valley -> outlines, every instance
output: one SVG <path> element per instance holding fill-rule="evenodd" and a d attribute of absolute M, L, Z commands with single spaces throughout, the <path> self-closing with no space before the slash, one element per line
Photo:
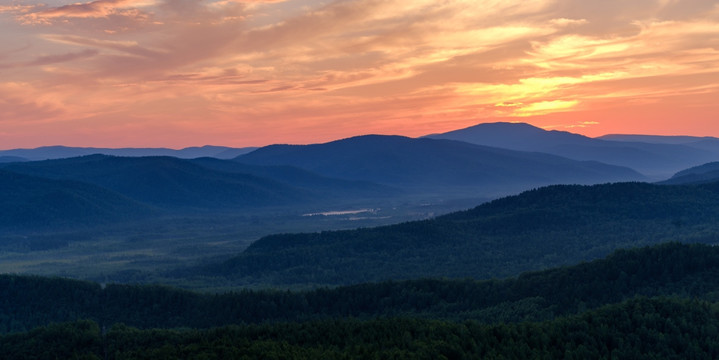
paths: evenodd
<path fill-rule="evenodd" d="M 233 339 L 232 351 L 254 355 L 275 351 L 308 354 L 353 354 L 359 347 L 380 354 L 367 339 L 351 335 L 351 345 L 334 341 L 332 353 L 293 339 L 306 330 L 314 333 L 311 343 L 320 344 L 335 331 L 365 332 L 369 339 L 386 331 L 389 349 L 419 356 L 414 347 L 426 348 L 424 355 L 477 354 L 485 331 L 514 333 L 530 324 L 558 342 L 573 336 L 563 324 L 586 327 L 586 336 L 596 336 L 587 319 L 598 319 L 616 336 L 626 336 L 628 329 L 611 316 L 674 316 L 679 322 L 699 310 L 708 317 L 719 298 L 716 277 L 719 237 L 719 179 L 714 162 L 696 163 L 712 157 L 710 145 L 694 149 L 695 138 L 627 137 L 593 139 L 502 123 L 446 135 L 524 143 L 520 150 L 454 140 L 370 135 L 311 145 L 273 145 L 238 155 L 230 148 L 202 147 L 202 151 L 221 151 L 223 157 L 144 156 L 155 149 L 129 152 L 119 149 L 75 157 L 60 156 L 77 151 L 69 148 L 41 148 L 48 160 L 31 161 L 8 153 L 0 165 L 0 203 L 0 286 L 6 294 L 0 314 L 0 350 L 48 340 L 47 333 L 84 337 L 91 346 L 76 345 L 64 350 L 49 342 L 45 348 L 77 355 L 82 349 L 90 359 L 99 353 L 92 346 L 112 348 L 130 358 L 142 358 L 141 354 L 176 356 L 215 354 L 218 343 L 200 351 L 196 343 L 210 331 L 214 339 Z M 647 336 L 636 344 L 566 348 L 564 352 L 616 354 L 635 352 L 656 338 Z M 432 342 L 437 328 L 466 333 L 465 325 L 477 332 L 462 341 L 475 347 L 458 350 L 455 334 L 445 348 Z M 553 354 L 559 347 L 520 336 L 506 336 L 513 343 L 527 343 L 526 354 Z M 417 337 L 414 343 L 395 338 L 394 326 L 413 332 L 433 333 L 431 338 Z M 275 338 L 256 349 L 234 336 L 246 339 L 271 335 Z M 509 351 L 505 344 L 483 344 L 486 354 Z M 640 167 L 630 160 L 639 153 L 648 160 Z M 669 330 L 652 323 L 641 324 L 662 334 Z M 143 346 L 127 345 L 139 337 L 147 340 Z M 715 343 L 698 333 L 706 348 Z"/>

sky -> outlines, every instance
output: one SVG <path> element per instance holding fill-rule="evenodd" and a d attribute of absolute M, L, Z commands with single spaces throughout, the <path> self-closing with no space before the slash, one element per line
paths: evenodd
<path fill-rule="evenodd" d="M 550 130 L 561 130 L 595 136 L 613 133 L 719 136 L 719 2 L 715 0 L 380 0 L 304 1 L 286 0 L 0 0 L 0 149 L 54 145 L 116 147 L 259 146 L 276 143 L 313 144 L 364 134 L 427 135 L 495 121 L 525 122 Z"/>

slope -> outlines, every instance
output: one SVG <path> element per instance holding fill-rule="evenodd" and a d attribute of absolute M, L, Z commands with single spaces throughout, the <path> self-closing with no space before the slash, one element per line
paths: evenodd
<path fill-rule="evenodd" d="M 321 144 L 300 146 L 296 145 L 272 145 L 236 158 L 239 162 L 256 165 L 286 165 L 298 167 L 330 177 L 374 182 L 408 188 L 428 188 L 475 187 L 487 192 L 509 193 L 535 186 L 557 183 L 593 183 L 642 179 L 641 175 L 629 169 L 592 162 L 578 162 L 552 155 L 514 151 L 475 145 L 457 141 L 407 138 L 398 136 L 367 135 Z"/>
<path fill-rule="evenodd" d="M 592 160 L 631 168 L 654 178 L 666 177 L 680 170 L 714 160 L 719 153 L 714 149 L 670 142 L 653 142 L 607 140 L 600 138 L 596 139 L 562 131 L 548 131 L 523 123 L 486 123 L 441 134 L 429 134 L 426 138 L 459 140 L 475 144 L 525 151 L 538 151 L 578 160 Z M 632 137 L 627 139 L 634 140 L 638 138 Z"/>
<path fill-rule="evenodd" d="M 273 235 L 258 240 L 237 257 L 211 269 L 208 274 L 223 275 L 248 284 L 308 285 L 315 284 L 345 284 L 392 279 L 408 279 L 421 277 L 482 278 L 513 276 L 522 272 L 602 257 L 617 248 L 657 243 L 669 240 L 714 243 L 719 232 L 719 183 L 700 186 L 664 186 L 641 183 L 619 183 L 590 186 L 551 186 L 496 200 L 467 211 L 454 213 L 429 220 L 350 231 L 331 231 L 316 233 Z"/>

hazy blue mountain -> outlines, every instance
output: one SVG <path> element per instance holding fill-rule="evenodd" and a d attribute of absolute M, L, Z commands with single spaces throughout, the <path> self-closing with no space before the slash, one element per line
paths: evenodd
<path fill-rule="evenodd" d="M 654 143 L 663 144 L 688 144 L 700 142 L 706 140 L 719 140 L 714 137 L 679 136 L 648 135 L 633 134 L 609 134 L 595 138 L 598 139 L 611 141 L 632 142 Z"/>
<path fill-rule="evenodd" d="M 428 135 L 427 138 L 458 140 L 480 145 L 493 146 L 514 150 L 544 152 L 577 160 L 591 160 L 628 167 L 654 178 L 665 178 L 680 170 L 715 160 L 719 151 L 719 142 L 714 150 L 713 143 L 704 143 L 704 147 L 694 145 L 674 143 L 681 138 L 666 139 L 659 137 L 625 137 L 634 141 L 618 141 L 624 137 L 611 140 L 589 137 L 562 131 L 548 131 L 523 123 L 486 123 L 441 134 Z M 641 142 L 636 140 L 654 138 L 658 142 Z"/>
<path fill-rule="evenodd" d="M 514 276 L 522 272 L 599 258 L 618 248 L 655 244 L 666 241 L 678 241 L 716 243 L 719 236 L 719 183 L 696 186 L 665 186 L 642 183 L 617 183 L 590 186 L 568 185 L 551 186 L 496 200 L 467 211 L 449 214 L 434 219 L 373 228 L 315 233 L 272 235 L 258 240 L 239 256 L 211 270 L 211 274 L 221 274 L 255 284 L 345 284 L 393 279 L 407 279 L 427 277 L 469 278 L 485 278 Z"/>
<path fill-rule="evenodd" d="M 709 163 L 683 170 L 677 173 L 669 179 L 658 183 L 660 184 L 672 185 L 681 184 L 698 184 L 719 181 L 719 162 L 712 162 Z"/>
<path fill-rule="evenodd" d="M 256 148 L 252 147 L 244 148 L 234 148 L 210 145 L 199 147 L 190 147 L 178 150 L 163 148 L 104 148 L 82 147 L 50 146 L 40 147 L 32 149 L 23 149 L 1 150 L 0 156 L 15 156 L 35 161 L 40 160 L 57 159 L 75 157 L 97 154 L 132 157 L 159 156 L 170 156 L 188 159 L 202 157 L 214 157 L 224 159 L 230 159 L 242 154 L 255 150 Z"/>
<path fill-rule="evenodd" d="M 115 192 L 94 185 L 68 180 L 54 180 L 20 174 L 9 171 L 0 170 L 0 209 L 0 228 L 7 229 L 19 229 L 30 228 L 37 230 L 52 228 L 54 229 L 72 226 L 93 225 L 125 220 L 137 219 L 154 213 L 149 207 Z"/>
<path fill-rule="evenodd" d="M 451 140 L 417 139 L 398 136 L 367 135 L 314 145 L 273 145 L 261 148 L 248 154 L 237 157 L 236 161 L 248 164 L 271 166 L 285 165 L 298 167 L 329 177 L 373 182 L 395 186 L 432 188 L 473 187 L 490 192 L 511 192 L 530 187 L 555 183 L 593 183 L 644 179 L 641 175 L 630 169 L 593 162 L 581 162 L 547 154 L 522 152 L 477 145 Z"/>
<path fill-rule="evenodd" d="M 292 204 L 311 199 L 311 194 L 304 190 L 269 179 L 246 174 L 221 172 L 200 166 L 189 161 L 172 157 L 118 157 L 102 155 L 92 155 L 83 157 L 9 164 L 5 168 L 12 171 L 55 179 L 69 179 L 86 182 L 107 188 L 142 202 L 167 207 L 237 208 L 258 206 Z"/>
<path fill-rule="evenodd" d="M 598 138 L 599 139 L 613 141 L 629 141 L 662 144 L 675 144 L 693 148 L 709 152 L 713 155 L 714 159 L 712 160 L 719 160 L 719 138 L 713 137 L 680 136 L 667 136 L 645 135 L 606 135 Z"/>
<path fill-rule="evenodd" d="M 29 161 L 26 159 L 21 157 L 13 156 L 0 156 L 0 163 L 22 162 L 27 161 Z"/>
<path fill-rule="evenodd" d="M 313 191 L 320 191 L 326 195 L 338 196 L 343 198 L 354 197 L 375 197 L 401 194 L 399 189 L 364 181 L 352 181 L 326 177 L 294 166 L 266 166 L 250 165 L 238 162 L 213 158 L 197 158 L 189 161 L 207 168 L 224 172 L 250 174 L 288 184 Z"/>

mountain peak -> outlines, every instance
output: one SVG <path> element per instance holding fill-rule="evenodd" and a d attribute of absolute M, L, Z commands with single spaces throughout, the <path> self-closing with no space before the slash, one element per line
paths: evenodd
<path fill-rule="evenodd" d="M 535 151 L 553 146 L 560 143 L 565 144 L 572 144 L 584 142 L 591 139 L 581 135 L 563 131 L 552 130 L 550 131 L 525 123 L 501 122 L 496 122 L 492 123 L 481 123 L 473 126 L 440 134 L 434 134 L 426 136 L 427 138 L 438 139 L 446 139 L 462 141 L 480 145 L 490 146 L 525 151 Z"/>

